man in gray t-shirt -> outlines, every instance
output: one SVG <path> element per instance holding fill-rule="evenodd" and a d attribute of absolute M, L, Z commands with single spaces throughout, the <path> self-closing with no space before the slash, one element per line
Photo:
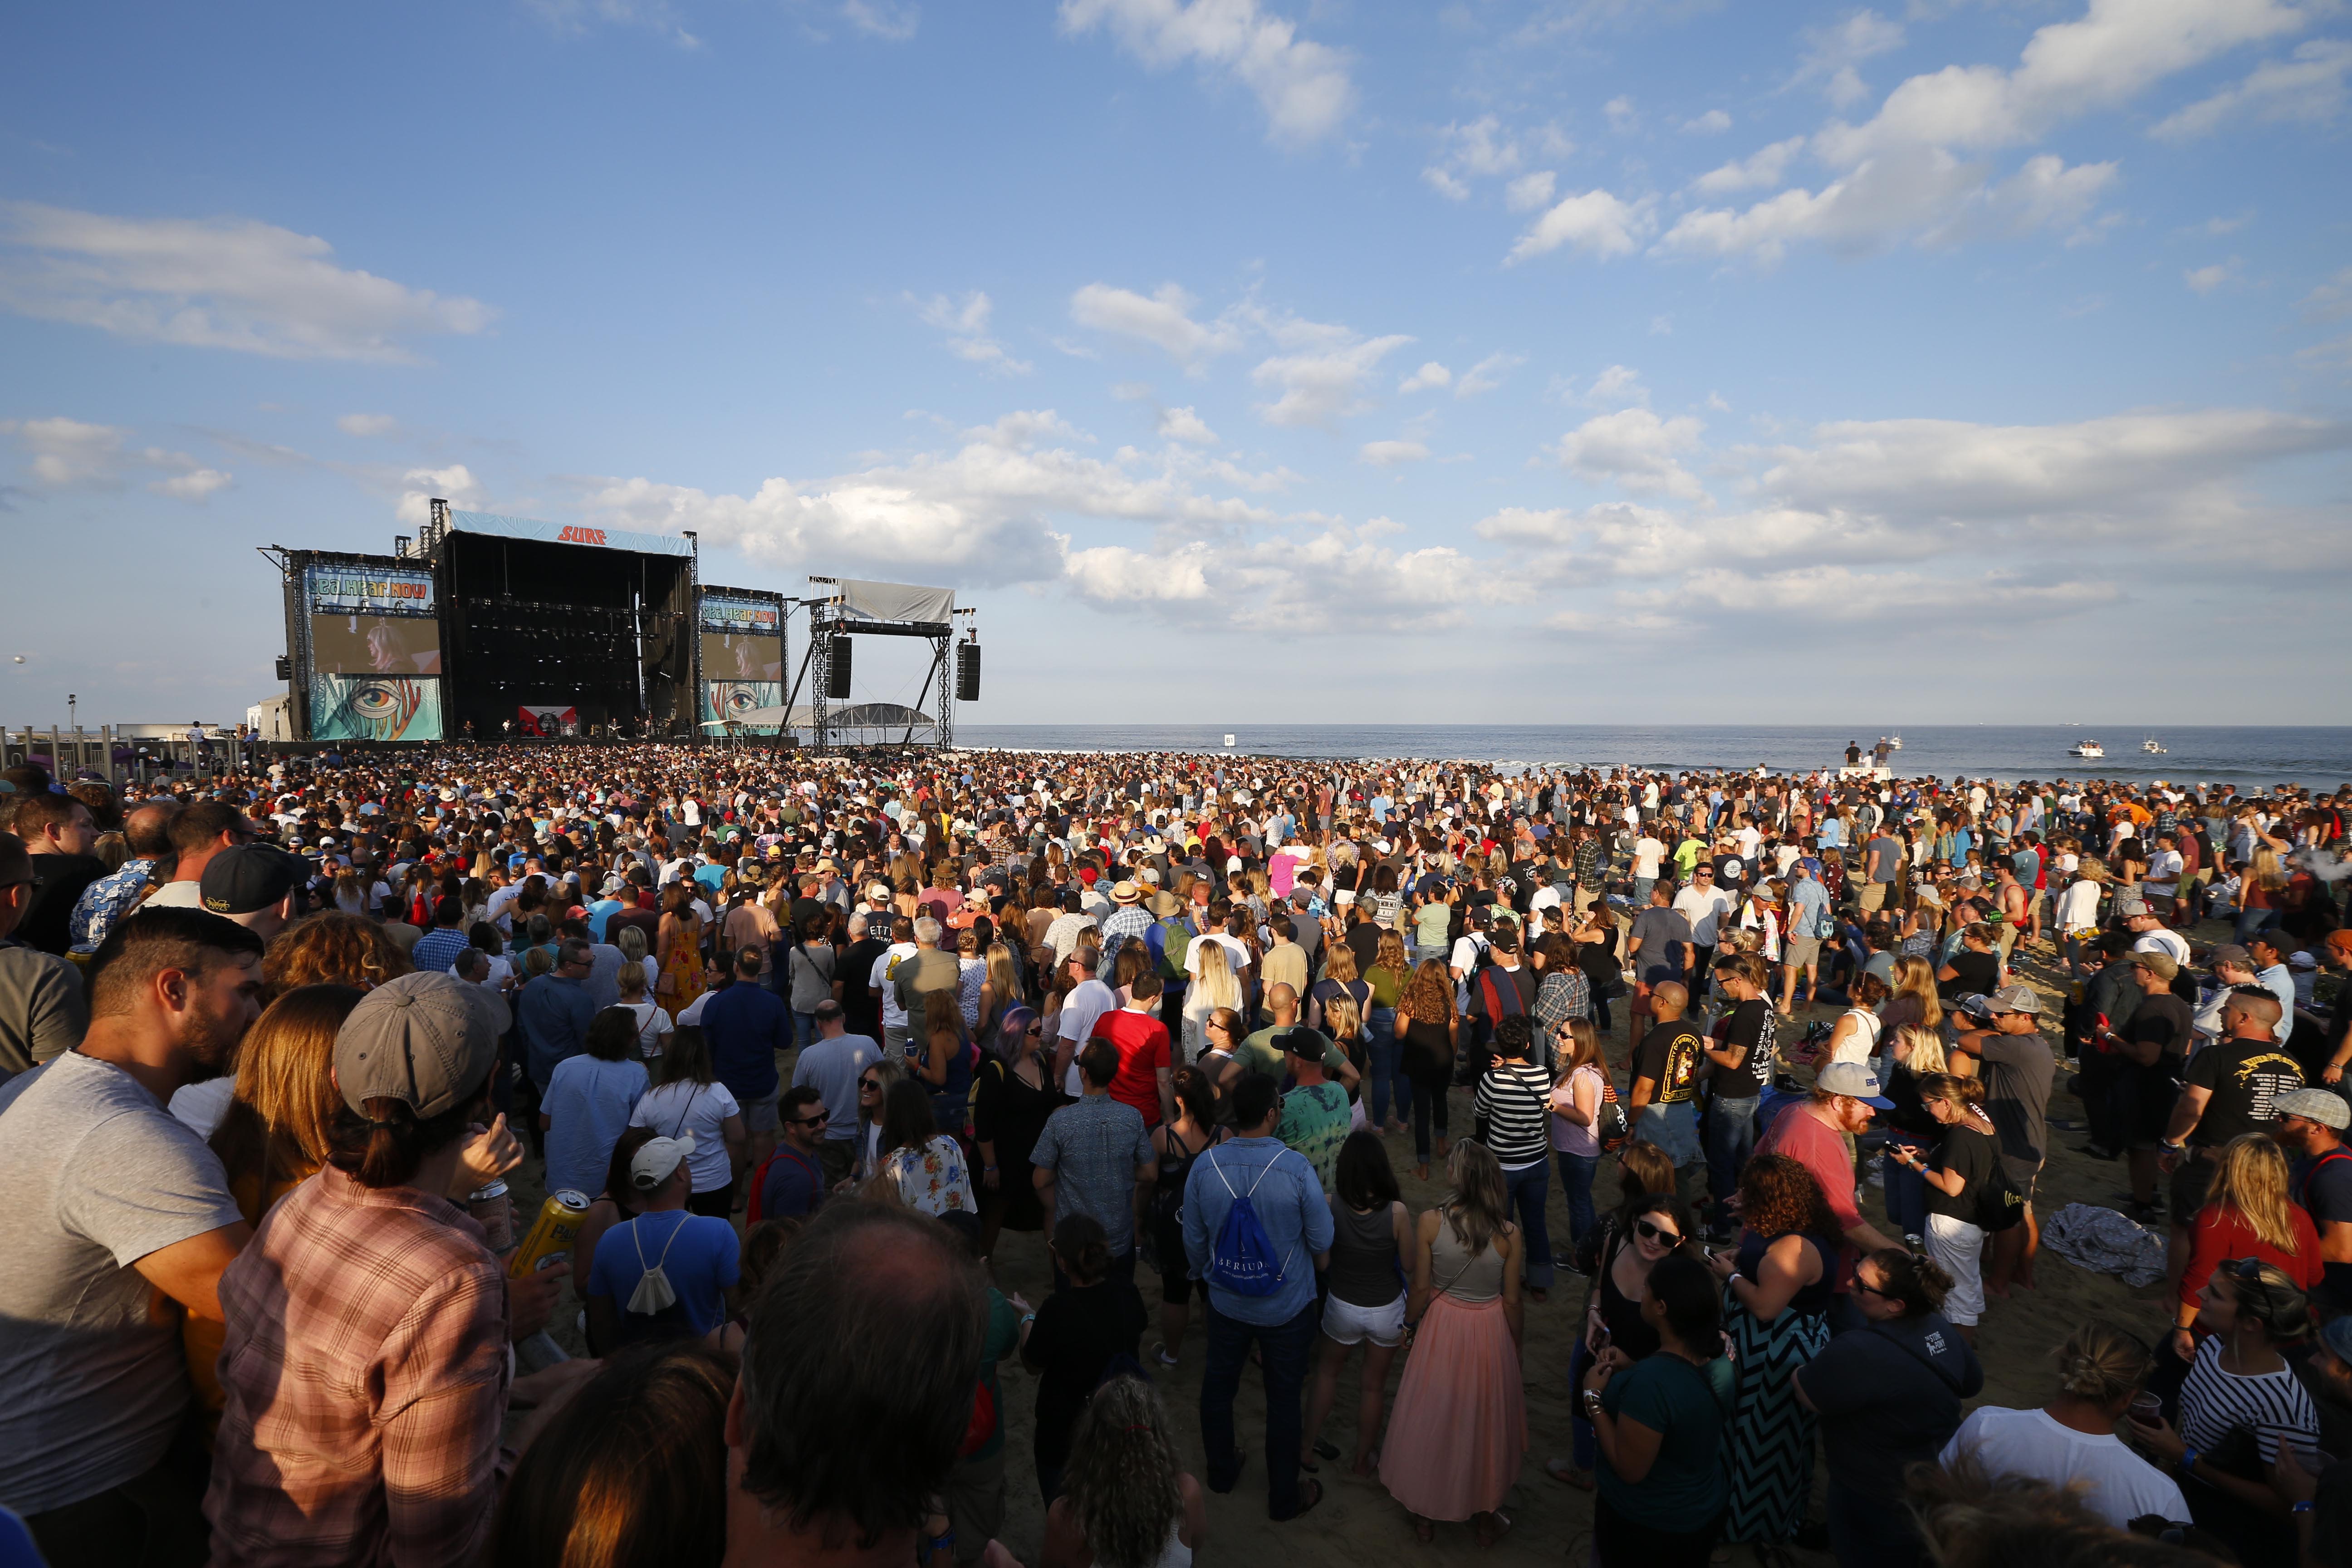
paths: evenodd
<path fill-rule="evenodd" d="M 881 1060 L 881 1047 L 866 1036 L 846 1032 L 841 1005 L 827 998 L 814 1009 L 819 1037 L 802 1050 L 793 1072 L 792 1088 L 815 1087 L 830 1114 L 821 1151 L 828 1179 L 836 1182 L 846 1178 L 854 1161 L 854 1146 L 858 1128 L 858 1083 L 863 1071 Z"/>
<path fill-rule="evenodd" d="M 9 1195 L 9 1264 L 0 1276 L 0 1502 L 26 1515 L 37 1541 L 58 1527 L 53 1510 L 94 1500 L 157 1468 L 172 1446 L 191 1399 L 176 1312 L 154 1310 L 158 1291 L 195 1314 L 218 1318 L 217 1277 L 250 1237 L 216 1156 L 164 1107 L 175 1089 L 226 1070 L 259 1005 L 261 941 L 217 914 L 170 908 L 142 911 L 120 923 L 101 950 L 89 1030 L 81 1047 L 0 1087 L 0 1189 Z M 146 1515 L 151 1540 L 173 1525 Z"/>

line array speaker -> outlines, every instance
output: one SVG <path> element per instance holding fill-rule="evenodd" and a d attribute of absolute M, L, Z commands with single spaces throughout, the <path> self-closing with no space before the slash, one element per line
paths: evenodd
<path fill-rule="evenodd" d="M 964 702 L 977 701 L 980 697 L 982 671 L 982 647 L 976 643 L 962 643 L 956 647 L 956 700 Z"/>
<path fill-rule="evenodd" d="M 829 700 L 847 699 L 851 690 L 852 639 L 849 636 L 837 635 L 831 637 L 828 657 L 828 677 L 826 696 Z"/>

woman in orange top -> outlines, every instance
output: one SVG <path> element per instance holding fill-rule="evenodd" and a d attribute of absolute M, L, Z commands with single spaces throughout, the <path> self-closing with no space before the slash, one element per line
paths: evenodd
<path fill-rule="evenodd" d="M 659 922 L 657 936 L 661 972 L 656 993 L 674 1017 L 698 998 L 706 988 L 705 968 L 700 949 L 704 923 L 694 907 L 693 895 L 687 881 L 673 882 L 666 896 L 667 908 Z"/>

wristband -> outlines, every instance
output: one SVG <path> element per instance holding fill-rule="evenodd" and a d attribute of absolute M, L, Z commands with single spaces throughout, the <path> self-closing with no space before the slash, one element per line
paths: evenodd
<path fill-rule="evenodd" d="M 2291 1512 L 2297 1514 L 2308 1513 L 2314 1510 L 2314 1500 L 2306 1499 L 2294 1502 L 2291 1508 Z"/>
<path fill-rule="evenodd" d="M 2200 1457 L 2199 1451 L 2192 1447 L 2185 1447 L 2178 1466 L 2179 1473 L 2185 1476 L 2192 1472 Z"/>

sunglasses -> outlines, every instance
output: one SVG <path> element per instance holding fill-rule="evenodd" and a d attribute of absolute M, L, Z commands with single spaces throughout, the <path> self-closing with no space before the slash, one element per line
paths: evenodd
<path fill-rule="evenodd" d="M 861 1091 L 869 1092 L 878 1091 L 881 1086 L 877 1079 L 861 1079 L 858 1086 Z"/>
<path fill-rule="evenodd" d="M 829 1119 L 827 1115 L 821 1114 L 814 1116 L 789 1119 L 792 1125 L 807 1126 L 828 1124 Z"/>
<path fill-rule="evenodd" d="M 1636 1220 L 1634 1228 L 1637 1236 L 1641 1238 L 1663 1243 L 1671 1246 L 1679 1244 L 1684 1239 L 1678 1232 L 1661 1227 L 1645 1218 Z"/>
<path fill-rule="evenodd" d="M 1042 1025 L 1031 1025 L 1025 1031 L 1026 1035 L 1033 1037 L 1042 1036 L 1044 1032 Z"/>

